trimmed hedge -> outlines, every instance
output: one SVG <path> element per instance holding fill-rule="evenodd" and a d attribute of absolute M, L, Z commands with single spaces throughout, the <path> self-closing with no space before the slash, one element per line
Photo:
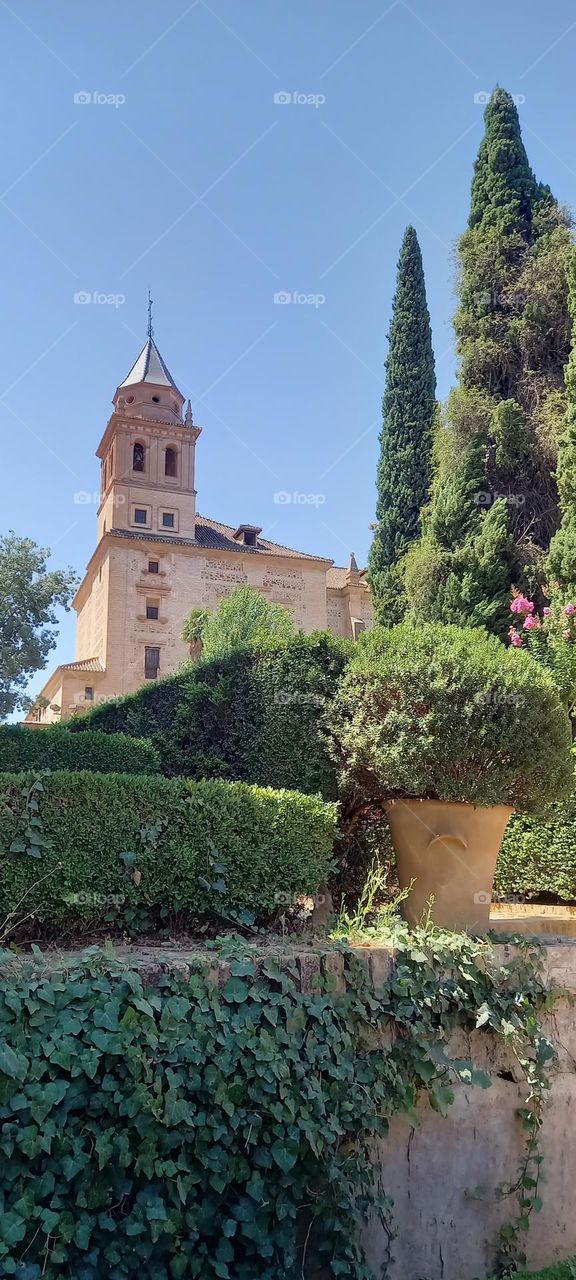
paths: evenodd
<path fill-rule="evenodd" d="M 576 901 L 576 793 L 569 800 L 553 807 L 546 821 L 516 815 L 510 820 L 498 858 L 495 882 L 495 894 L 503 898 L 517 894 L 529 898 L 543 895 L 556 897 L 565 901 Z"/>
<path fill-rule="evenodd" d="M 54 772 L 38 780 L 32 775 L 0 775 L 0 922 L 24 900 L 13 922 L 32 911 L 34 919 L 27 929 L 57 930 L 107 922 L 138 931 L 169 915 L 225 917 L 226 912 L 247 910 L 262 919 L 299 895 L 316 892 L 329 876 L 335 827 L 335 807 L 316 797 L 222 781 L 191 782 L 117 774 Z"/>
<path fill-rule="evenodd" d="M 132 737 L 126 734 L 108 734 L 91 730 L 79 738 L 70 734 L 63 726 L 35 730 L 17 726 L 0 726 L 0 772 L 17 772 L 35 768 L 57 770 L 61 769 L 138 774 L 153 774 L 159 771 L 160 763 L 158 754 L 149 740 Z"/>
<path fill-rule="evenodd" d="M 168 776 L 219 777 L 281 788 L 286 787 L 310 794 L 320 791 L 328 800 L 337 797 L 336 775 L 326 747 L 323 726 L 323 710 L 334 696 L 336 685 L 353 650 L 352 642 L 337 639 L 325 632 L 310 636 L 298 635 L 288 642 L 259 652 L 242 651 L 226 658 L 201 663 L 169 678 L 146 686 L 134 694 L 103 704 L 69 723 L 67 731 L 84 734 L 89 728 L 150 738 L 160 754 L 162 771 Z"/>

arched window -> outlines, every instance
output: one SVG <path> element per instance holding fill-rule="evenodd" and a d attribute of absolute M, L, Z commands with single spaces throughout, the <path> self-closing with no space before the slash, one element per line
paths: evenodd
<path fill-rule="evenodd" d="M 171 477 L 176 477 L 177 473 L 177 457 L 176 450 L 171 447 L 167 447 L 165 453 L 165 475 Z"/>
<path fill-rule="evenodd" d="M 133 447 L 133 471 L 143 472 L 145 468 L 145 449 L 143 444 L 139 443 L 135 443 Z"/>

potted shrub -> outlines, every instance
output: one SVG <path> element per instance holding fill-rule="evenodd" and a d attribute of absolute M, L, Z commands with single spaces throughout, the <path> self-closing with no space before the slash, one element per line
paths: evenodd
<path fill-rule="evenodd" d="M 414 925 L 431 909 L 431 919 L 441 926 L 481 933 L 488 927 L 491 893 L 499 846 L 511 812 L 538 813 L 571 790 L 573 770 L 569 721 L 551 677 L 526 652 L 511 649 L 481 630 L 431 624 L 404 624 L 390 629 L 376 628 L 362 636 L 327 715 L 333 754 L 339 769 L 341 791 L 347 821 L 353 824 L 359 814 L 388 815 L 401 888 L 413 887 L 402 907 L 405 918 Z"/>

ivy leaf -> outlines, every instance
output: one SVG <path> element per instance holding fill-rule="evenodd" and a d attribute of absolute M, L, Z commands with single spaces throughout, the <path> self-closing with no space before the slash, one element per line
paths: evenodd
<path fill-rule="evenodd" d="M 288 1173 L 295 1165 L 298 1157 L 297 1151 L 291 1150 L 281 1142 L 276 1142 L 270 1149 L 271 1153 L 276 1164 L 281 1168 L 284 1173 Z"/>

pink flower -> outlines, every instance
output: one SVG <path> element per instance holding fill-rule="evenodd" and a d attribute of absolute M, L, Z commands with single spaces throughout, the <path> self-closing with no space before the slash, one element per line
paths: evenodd
<path fill-rule="evenodd" d="M 528 615 L 534 613 L 534 603 L 527 599 L 527 597 L 521 594 L 519 594 L 513 598 L 510 605 L 510 611 L 517 614 Z"/>
<path fill-rule="evenodd" d="M 550 607 L 544 607 L 543 610 L 543 617 L 547 617 L 551 616 L 552 611 Z"/>
<path fill-rule="evenodd" d="M 565 615 L 569 616 L 573 615 L 576 611 L 576 607 L 573 603 L 569 603 L 564 606 L 563 611 Z"/>
<path fill-rule="evenodd" d="M 510 627 L 508 633 L 510 640 L 511 645 L 514 647 L 522 647 L 522 637 L 514 627 Z"/>
<path fill-rule="evenodd" d="M 532 615 L 528 615 L 525 619 L 523 625 L 523 630 L 530 630 L 539 627 L 539 621 L 537 617 Z"/>

